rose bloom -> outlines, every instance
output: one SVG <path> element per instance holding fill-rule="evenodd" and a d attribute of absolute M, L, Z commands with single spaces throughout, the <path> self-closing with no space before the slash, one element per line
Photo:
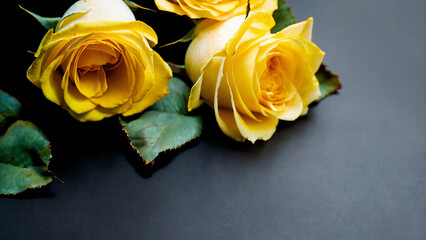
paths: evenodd
<path fill-rule="evenodd" d="M 207 18 L 219 20 L 225 20 L 238 15 L 245 14 L 247 10 L 248 1 L 238 0 L 168 0 L 155 0 L 157 7 L 161 10 L 166 11 L 173 12 L 179 15 L 186 15 L 193 19 L 202 18 Z M 257 10 L 273 10 L 277 9 L 277 0 L 250 0 L 250 8 L 252 11 Z"/>
<path fill-rule="evenodd" d="M 188 106 L 189 110 L 196 108 L 204 101 L 214 108 L 215 116 L 219 126 L 224 133 L 235 140 L 240 141 L 248 140 L 254 142 L 259 139 L 268 140 L 275 132 L 279 119 L 291 121 L 307 113 L 309 104 L 320 97 L 319 83 L 315 76 L 325 54 L 311 40 L 312 26 L 313 22 L 312 17 L 306 21 L 291 25 L 276 34 L 271 34 L 270 30 L 275 24 L 271 12 L 259 11 L 250 13 L 247 19 L 243 16 L 238 16 L 223 22 L 211 20 L 205 20 L 196 27 L 196 37 L 190 45 L 186 53 L 185 62 L 189 77 L 195 83 L 191 90 Z"/>
<path fill-rule="evenodd" d="M 168 81 L 172 75 L 169 67 L 163 60 L 151 47 L 157 43 L 157 37 L 154 31 L 143 22 L 136 21 L 132 12 L 122 0 L 79 0 L 64 15 L 63 19 L 58 23 L 55 32 L 51 28 L 44 37 L 35 55 L 36 59 L 27 71 L 27 76 L 30 81 L 40 88 L 48 99 L 68 110 L 75 118 L 81 121 L 96 121 L 117 114 L 126 116 L 138 113 L 155 103 L 168 93 Z"/>

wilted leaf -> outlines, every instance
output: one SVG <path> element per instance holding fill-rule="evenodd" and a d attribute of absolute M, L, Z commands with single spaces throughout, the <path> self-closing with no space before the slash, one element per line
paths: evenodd
<path fill-rule="evenodd" d="M 30 188 L 36 188 L 46 185 L 52 181 L 52 177 L 47 170 L 51 156 L 50 147 L 50 143 L 37 127 L 30 122 L 19 120 L 11 125 L 3 136 L 0 137 L 0 194 L 16 194 Z"/>

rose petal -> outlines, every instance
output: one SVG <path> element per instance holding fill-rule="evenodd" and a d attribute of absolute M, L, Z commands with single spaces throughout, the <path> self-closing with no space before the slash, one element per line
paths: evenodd
<path fill-rule="evenodd" d="M 269 12 L 265 11 L 257 11 L 249 14 L 249 15 L 242 23 L 239 27 L 237 31 L 234 35 L 226 44 L 226 51 L 228 55 L 232 55 L 236 50 L 237 46 L 241 43 L 255 39 L 268 34 L 270 30 L 275 24 L 273 18 Z M 240 16 L 235 18 L 241 18 Z"/>
<path fill-rule="evenodd" d="M 312 102 L 316 100 L 321 95 L 318 82 L 316 79 L 314 74 L 319 66 L 323 58 L 324 54 L 317 46 L 312 43 L 302 39 L 294 39 L 280 43 L 280 46 L 288 49 L 292 49 L 293 53 L 293 61 L 299 63 L 295 69 L 295 74 L 294 78 L 291 78 L 293 83 L 300 95 L 304 103 L 304 108 Z"/>
<path fill-rule="evenodd" d="M 170 1 L 171 0 L 155 0 L 155 3 L 160 10 L 173 12 L 179 15 L 184 15 L 185 13 L 185 12 L 179 5 L 175 3 Z M 197 18 L 194 16 L 189 16 L 192 17 Z"/>
<path fill-rule="evenodd" d="M 99 97 L 103 95 L 108 88 L 106 76 L 105 72 L 102 66 L 100 69 L 96 71 L 88 71 L 84 73 L 80 73 L 79 76 L 78 80 L 75 81 L 77 87 L 81 94 L 88 98 L 97 97 Z"/>
<path fill-rule="evenodd" d="M 305 21 L 297 23 L 290 25 L 279 32 L 281 34 L 287 37 L 300 37 L 305 39 L 311 42 L 312 36 L 313 20 L 312 16 Z"/>
<path fill-rule="evenodd" d="M 223 108 L 219 106 L 219 102 L 218 95 L 222 91 L 221 87 L 227 89 L 227 85 L 220 83 L 222 82 L 223 72 L 224 60 L 220 66 L 220 70 L 217 79 L 214 90 L 214 99 L 213 106 L 215 113 L 216 120 L 221 130 L 228 136 L 237 141 L 244 141 L 245 139 L 241 134 L 237 126 L 234 116 L 233 111 L 229 109 Z M 232 104 L 231 102 L 227 104 Z"/>
<path fill-rule="evenodd" d="M 279 121 L 276 117 L 272 116 L 266 117 L 260 114 L 256 117 L 261 121 L 257 121 L 247 116 L 238 113 L 238 111 L 234 108 L 233 112 L 236 123 L 241 135 L 246 139 L 247 139 L 253 143 L 257 140 L 269 140 L 275 132 Z"/>
<path fill-rule="evenodd" d="M 51 62 L 48 66 L 42 73 L 39 82 L 40 80 L 40 87 L 42 90 L 46 98 L 55 103 L 59 105 L 64 106 L 63 93 L 63 91 L 61 87 L 61 83 L 62 77 L 59 71 L 56 71 L 56 69 L 60 63 L 63 57 L 58 57 L 55 61 Z"/>
<path fill-rule="evenodd" d="M 131 47 L 127 48 L 131 52 L 130 56 L 134 64 L 135 83 L 134 90 L 131 97 L 134 102 L 140 102 L 144 98 L 146 94 L 149 90 L 154 85 L 156 76 L 155 75 L 153 60 L 153 50 L 149 46 L 146 40 L 139 44 L 138 50 Z"/>
<path fill-rule="evenodd" d="M 93 20 L 89 21 L 79 22 L 70 27 L 56 33 L 51 36 L 47 41 L 51 44 L 55 44 L 63 40 L 94 33 L 111 32 L 119 32 L 121 36 L 128 36 L 131 38 L 138 38 L 142 37 L 146 38 L 149 42 L 151 46 L 155 45 L 157 42 L 157 36 L 154 30 L 150 27 L 144 23 L 139 21 L 129 22 L 125 22 L 105 20 Z M 124 28 L 128 31 L 123 31 Z M 135 32 L 137 34 L 135 37 Z"/>
<path fill-rule="evenodd" d="M 253 112 L 257 112 L 262 114 L 266 116 L 267 115 L 263 110 L 263 108 L 259 102 L 257 95 L 259 90 L 256 73 L 258 73 L 256 69 L 256 64 L 255 60 L 258 53 L 258 47 L 253 47 L 251 50 L 241 55 L 235 57 L 232 67 L 233 68 L 234 82 L 231 86 L 233 89 L 235 83 L 235 88 L 238 90 L 243 101 L 247 107 L 249 109 Z"/>
<path fill-rule="evenodd" d="M 168 0 L 156 0 L 155 2 L 157 6 L 160 10 L 166 11 L 173 12 L 180 15 L 187 15 L 192 18 L 210 18 L 220 20 L 225 20 L 230 18 L 234 16 L 241 15 L 245 14 L 247 10 L 247 1 L 236 0 L 222 1 L 211 1 L 189 0 L 178 0 L 174 1 Z M 252 11 L 265 10 L 273 11 L 273 10 L 277 9 L 277 0 L 250 0 L 250 7 Z"/>
<path fill-rule="evenodd" d="M 131 94 L 135 80 L 134 78 L 133 67 L 131 60 L 129 58 L 127 51 L 123 49 L 122 55 L 124 59 L 116 69 L 106 72 L 106 76 L 108 88 L 100 97 L 94 97 L 90 98 L 90 101 L 105 108 L 114 108 L 120 105 L 125 103 L 129 98 Z"/>
<path fill-rule="evenodd" d="M 98 106 L 92 110 L 82 114 L 78 114 L 72 111 L 69 111 L 70 114 L 76 119 L 82 122 L 89 121 L 99 121 L 107 117 L 114 116 L 112 115 L 116 114 L 110 111 L 106 111 L 101 107 Z"/>
<path fill-rule="evenodd" d="M 250 96 L 256 96 L 249 94 L 252 92 L 240 92 L 240 91 L 236 82 L 242 83 L 241 82 L 243 81 L 236 81 L 234 73 L 235 69 L 234 70 L 235 60 L 234 58 L 228 58 L 224 68 L 226 81 L 230 90 L 232 93 L 231 97 L 236 109 L 239 112 L 246 115 L 254 120 L 259 121 L 257 117 L 253 114 L 252 110 L 248 107 L 246 101 L 245 103 L 245 99 L 248 102 L 254 99 L 250 99 Z M 256 99 L 253 100 L 257 103 Z"/>
<path fill-rule="evenodd" d="M 96 106 L 96 105 L 92 103 L 89 99 L 80 93 L 76 86 L 73 85 L 71 81 L 68 81 L 64 90 L 64 99 L 68 107 L 73 111 L 78 114 L 86 113 L 87 112 L 93 110 Z"/>
<path fill-rule="evenodd" d="M 133 104 L 133 108 L 128 111 L 123 113 L 124 116 L 128 116 L 141 111 L 152 105 L 169 93 L 168 88 L 169 79 L 172 77 L 172 73 L 169 67 L 163 60 L 157 52 L 153 52 L 153 66 L 154 70 L 155 82 L 153 86 L 149 90 L 140 102 Z"/>

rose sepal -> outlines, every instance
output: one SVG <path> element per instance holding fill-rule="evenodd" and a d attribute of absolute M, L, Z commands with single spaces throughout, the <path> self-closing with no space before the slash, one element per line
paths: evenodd
<path fill-rule="evenodd" d="M 33 17 L 45 28 L 49 30 L 50 29 L 55 29 L 58 23 L 61 21 L 62 17 L 47 17 L 41 16 L 24 8 L 20 5 L 18 5 L 20 8 L 29 14 Z"/>

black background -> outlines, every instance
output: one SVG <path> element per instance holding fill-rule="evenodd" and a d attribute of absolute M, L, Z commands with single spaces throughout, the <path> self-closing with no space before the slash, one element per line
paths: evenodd
<path fill-rule="evenodd" d="M 16 197 L 0 197 L 0 239 L 420 239 L 426 239 L 426 37 L 425 1 L 363 0 L 359 1 L 325 0 L 288 0 L 298 21 L 314 16 L 313 41 L 326 52 L 324 62 L 339 76 L 344 88 L 312 108 L 307 116 L 290 123 L 282 122 L 271 140 L 254 144 L 236 143 L 224 136 L 214 122 L 211 109 L 200 109 L 206 120 L 202 136 L 179 151 L 162 155 L 154 166 L 143 166 L 129 149 L 114 118 L 96 123 L 80 123 L 71 118 L 66 111 L 45 99 L 40 91 L 26 79 L 25 73 L 34 58 L 27 50 L 36 51 L 39 43 L 46 31 L 36 20 L 18 8 L 17 4 L 44 16 L 61 16 L 74 1 L 43 1 L 23 0 L 10 7 L 3 8 L 2 61 L 2 76 L 0 88 L 19 98 L 22 103 L 22 118 L 36 123 L 52 142 L 53 159 L 50 167 L 65 184 L 55 180 L 46 188 L 27 192 Z M 159 46 L 182 37 L 191 27 L 191 20 L 166 13 L 158 14 L 139 10 L 136 17 L 154 27 L 159 35 Z M 186 44 L 156 49 L 166 60 L 182 63 Z M 146 6 L 153 6 L 151 1 L 134 1 Z"/>

